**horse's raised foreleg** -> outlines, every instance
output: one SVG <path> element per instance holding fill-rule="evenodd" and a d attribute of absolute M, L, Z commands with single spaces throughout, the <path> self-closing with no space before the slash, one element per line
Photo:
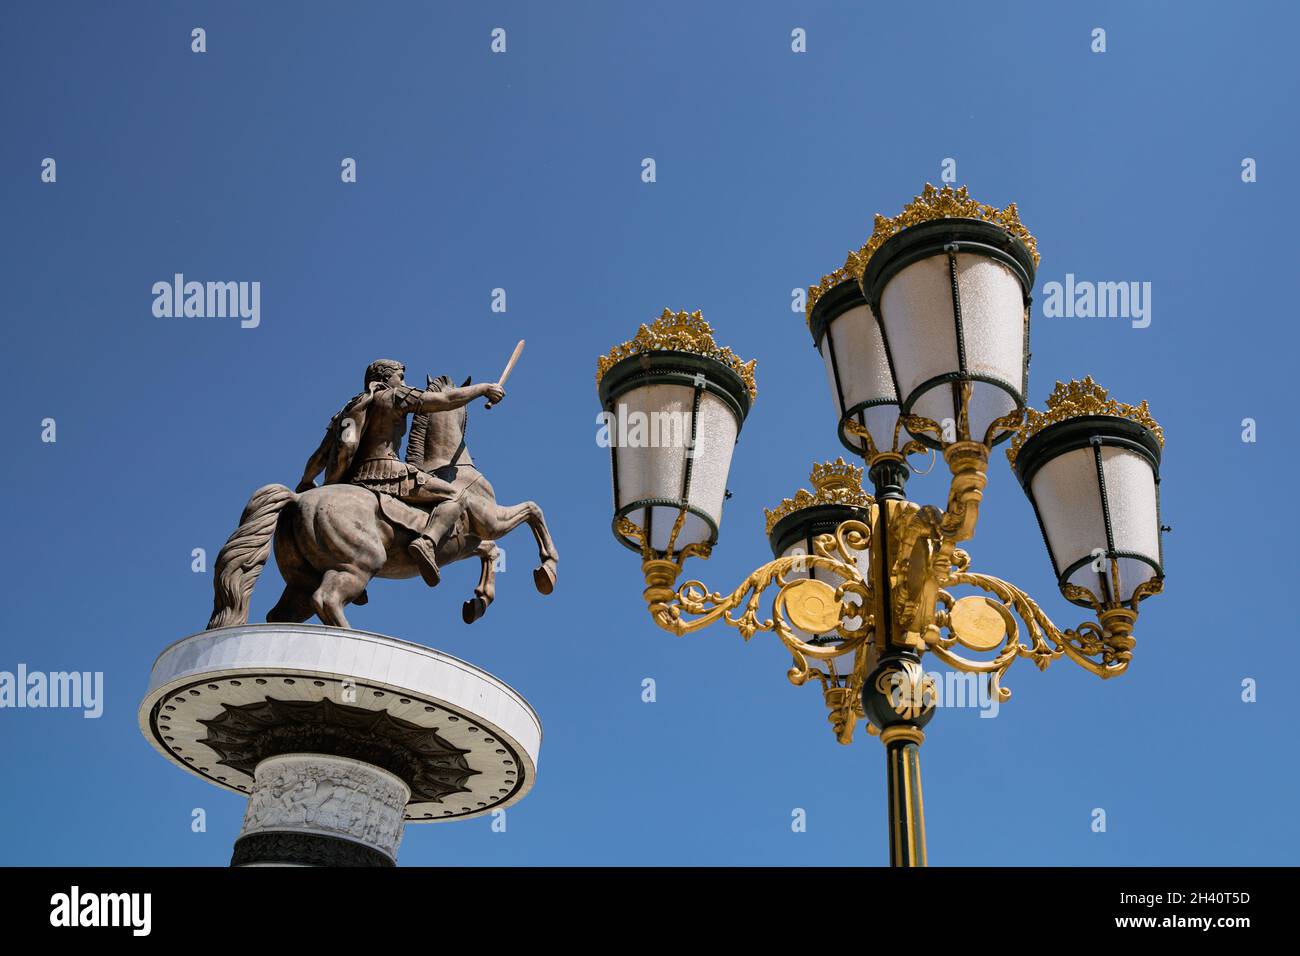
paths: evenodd
<path fill-rule="evenodd" d="M 326 570 L 319 585 L 311 597 L 311 604 L 322 623 L 345 628 L 349 627 L 343 609 L 346 604 L 351 602 L 364 592 L 369 576 L 354 568 Z"/>
<path fill-rule="evenodd" d="M 482 617 L 495 596 L 495 565 L 497 550 L 494 543 L 490 541 L 482 541 L 474 552 L 481 560 L 481 570 L 479 582 L 475 590 L 475 597 L 463 604 L 463 618 L 466 624 L 470 624 Z"/>
<path fill-rule="evenodd" d="M 540 593 L 549 594 L 553 591 L 557 572 L 558 556 L 541 508 L 534 501 L 526 501 L 513 506 L 498 506 L 486 509 L 488 519 L 479 534 L 486 539 L 498 540 L 526 521 L 537 542 L 541 564 L 533 573 L 535 585 Z"/>
<path fill-rule="evenodd" d="M 539 592 L 545 595 L 552 593 L 556 580 L 558 561 L 558 553 L 551 536 L 541 508 L 534 501 L 524 502 L 529 508 L 528 523 L 537 543 L 542 564 L 534 572 L 535 584 Z"/>

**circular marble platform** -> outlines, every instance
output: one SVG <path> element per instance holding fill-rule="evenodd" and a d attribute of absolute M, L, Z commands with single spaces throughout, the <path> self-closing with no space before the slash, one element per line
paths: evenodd
<path fill-rule="evenodd" d="M 253 624 L 208 630 L 173 643 L 157 658 L 139 714 L 140 731 L 166 759 L 214 784 L 247 795 L 254 791 L 254 770 L 261 761 L 287 753 L 329 753 L 369 763 L 402 778 L 412 791 L 403 815 L 407 822 L 440 822 L 478 817 L 518 802 L 533 786 L 541 737 L 540 718 L 517 692 L 491 675 L 459 659 L 419 645 L 376 634 L 321 625 Z"/>

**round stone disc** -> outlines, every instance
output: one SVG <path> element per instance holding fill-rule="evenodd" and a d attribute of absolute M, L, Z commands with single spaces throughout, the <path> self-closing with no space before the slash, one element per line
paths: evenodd
<path fill-rule="evenodd" d="M 481 816 L 519 801 L 533 786 L 541 737 L 540 719 L 525 700 L 504 682 L 465 662 L 427 647 L 376 634 L 321 625 L 257 624 L 214 629 L 184 638 L 164 650 L 155 663 L 139 715 L 141 732 L 164 757 L 215 785 L 246 794 L 253 789 L 253 767 L 277 747 L 304 752 L 327 752 L 334 746 L 414 780 L 405 818 L 412 822 L 439 822 Z"/>

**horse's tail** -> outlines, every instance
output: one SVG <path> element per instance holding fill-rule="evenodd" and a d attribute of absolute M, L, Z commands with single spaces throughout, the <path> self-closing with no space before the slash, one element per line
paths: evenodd
<path fill-rule="evenodd" d="M 257 489 L 250 498 L 241 516 L 239 525 L 219 552 L 214 569 L 214 609 L 206 629 L 247 623 L 250 599 L 255 584 L 268 558 L 279 514 L 286 505 L 295 500 L 296 496 L 287 486 L 273 484 Z"/>

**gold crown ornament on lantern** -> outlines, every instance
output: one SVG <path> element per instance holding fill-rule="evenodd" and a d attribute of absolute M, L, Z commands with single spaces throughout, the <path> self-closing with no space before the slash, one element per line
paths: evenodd
<path fill-rule="evenodd" d="M 846 462 L 841 456 L 833 462 L 819 463 L 812 466 L 810 477 L 814 492 L 799 489 L 793 497 L 784 499 L 776 508 L 765 509 L 766 525 L 765 532 L 770 534 L 777 523 L 790 514 L 807 508 L 825 505 L 840 505 L 865 508 L 870 506 L 874 500 L 862 487 L 863 468 Z"/>
<path fill-rule="evenodd" d="M 1074 418 L 1097 415 L 1127 418 L 1149 429 L 1162 448 L 1164 444 L 1163 428 L 1152 417 L 1146 400 L 1135 406 L 1123 403 L 1108 397 L 1108 391 L 1089 376 L 1081 380 L 1073 380 L 1067 383 L 1057 382 L 1053 391 L 1046 401 L 1046 410 L 1040 411 L 1027 407 L 1024 425 L 1012 439 L 1006 453 L 1010 463 L 1014 464 L 1019 451 L 1028 440 L 1049 426 Z"/>
<path fill-rule="evenodd" d="M 714 340 L 713 328 L 703 319 L 700 309 L 689 313 L 665 308 L 659 318 L 649 325 L 642 324 L 633 339 L 616 346 L 607 355 L 598 357 L 597 384 L 615 364 L 635 354 L 658 351 L 677 351 L 695 354 L 717 361 L 731 369 L 743 382 L 752 400 L 756 398 L 757 391 L 755 377 L 756 359 L 745 363 L 728 347 L 719 347 Z"/>
<path fill-rule="evenodd" d="M 809 287 L 805 310 L 806 320 L 810 326 L 813 308 L 820 297 L 841 281 L 861 279 L 872 256 L 890 238 L 903 230 L 921 223 L 946 218 L 978 219 L 1001 227 L 1025 244 L 1036 266 L 1041 262 L 1036 240 L 1020 221 L 1017 205 L 1013 202 L 1001 209 L 978 201 L 971 197 L 966 186 L 954 189 L 950 186 L 938 188 L 927 182 L 921 194 L 908 203 L 900 213 L 891 218 L 876 213 L 872 235 L 860 249 L 850 252 L 843 266 L 823 277 L 818 284 Z"/>

